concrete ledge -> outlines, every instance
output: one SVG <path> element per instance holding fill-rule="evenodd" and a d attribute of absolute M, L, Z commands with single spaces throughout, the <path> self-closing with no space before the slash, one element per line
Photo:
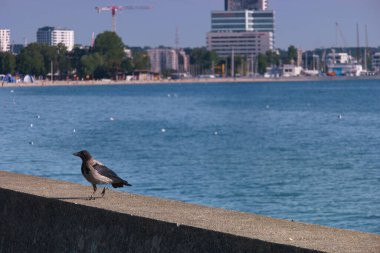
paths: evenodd
<path fill-rule="evenodd" d="M 0 171 L 0 252 L 298 252 L 380 252 L 380 235 L 356 232 L 269 218 L 251 214 L 236 212 L 173 201 L 113 191 L 107 192 L 106 197 L 91 201 L 85 200 L 91 192 L 91 187 L 60 181 Z"/>

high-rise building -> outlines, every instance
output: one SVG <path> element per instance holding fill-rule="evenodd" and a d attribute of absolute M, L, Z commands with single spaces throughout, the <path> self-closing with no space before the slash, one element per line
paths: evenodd
<path fill-rule="evenodd" d="M 0 52 L 6 52 L 10 51 L 10 30 L 8 29 L 0 29 Z"/>
<path fill-rule="evenodd" d="M 250 10 L 258 10 L 260 11 L 265 10 L 269 7 L 268 6 L 267 0 L 225 0 L 225 11 L 231 11 Z"/>
<path fill-rule="evenodd" d="M 275 32 L 275 26 L 274 11 L 270 10 L 262 11 L 243 10 L 239 11 L 213 11 L 211 14 L 211 32 L 243 32 L 247 31 L 266 32 Z"/>
<path fill-rule="evenodd" d="M 207 46 L 208 50 L 214 51 L 221 57 L 229 57 L 233 53 L 236 55 L 245 56 L 249 58 L 257 56 L 260 53 L 264 53 L 270 50 L 273 50 L 273 33 L 269 32 L 209 32 L 207 35 Z"/>
<path fill-rule="evenodd" d="M 263 11 L 245 10 L 238 11 L 213 11 L 211 14 L 211 31 L 207 35 L 207 46 L 209 50 L 214 50 L 219 56 L 224 57 L 230 56 L 233 50 L 235 55 L 250 57 L 256 56 L 260 53 L 265 53 L 266 51 L 274 49 L 274 36 L 275 30 L 274 15 L 274 11 L 270 10 Z"/>
<path fill-rule="evenodd" d="M 47 26 L 45 27 L 39 28 L 37 32 L 37 43 L 45 44 L 48 45 L 53 46 L 57 46 L 58 44 L 62 44 L 66 46 L 67 50 L 70 51 L 74 48 L 74 31 L 66 28 L 62 28 L 52 27 Z"/>

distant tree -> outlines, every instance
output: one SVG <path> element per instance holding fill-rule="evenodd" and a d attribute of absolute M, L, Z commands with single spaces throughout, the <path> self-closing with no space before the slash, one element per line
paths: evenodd
<path fill-rule="evenodd" d="M 289 63 L 290 64 L 295 62 L 297 58 L 297 48 L 294 46 L 292 45 L 288 47 L 287 57 L 288 55 L 287 63 Z"/>
<path fill-rule="evenodd" d="M 74 48 L 72 51 L 68 53 L 68 57 L 70 61 L 70 65 L 73 72 L 77 74 L 79 78 L 84 78 L 85 76 L 82 63 L 81 62 L 81 58 L 85 55 L 89 54 L 89 50 L 87 49 L 83 49 L 78 47 L 74 47 Z"/>
<path fill-rule="evenodd" d="M 57 65 L 56 67 L 59 71 L 61 78 L 65 78 L 70 74 L 71 66 L 70 60 L 68 56 L 67 47 L 62 44 L 58 44 L 58 45 L 56 48 L 57 61 Z"/>
<path fill-rule="evenodd" d="M 99 73 L 105 74 L 105 76 L 114 77 L 116 78 L 117 74 L 121 69 L 121 65 L 125 57 L 124 49 L 124 45 L 120 37 L 114 32 L 107 31 L 98 35 L 95 40 L 94 45 L 93 51 L 101 55 L 104 61 L 104 67 Z"/>
<path fill-rule="evenodd" d="M 16 58 L 12 53 L 8 52 L 0 52 L 0 73 L 2 74 L 6 74 L 10 73 L 10 74 L 14 75 L 16 67 Z"/>
<path fill-rule="evenodd" d="M 133 57 L 133 65 L 134 69 L 150 69 L 150 60 L 148 55 L 146 51 L 132 51 Z"/>
<path fill-rule="evenodd" d="M 43 75 L 47 72 L 46 71 L 44 63 L 44 58 L 42 54 L 41 53 L 41 46 L 36 43 L 31 43 L 26 47 L 22 49 L 20 53 L 17 57 L 17 71 L 23 74 L 29 74 L 37 76 Z"/>
<path fill-rule="evenodd" d="M 280 64 L 280 57 L 278 53 L 274 51 L 268 50 L 270 51 L 267 51 L 265 55 L 266 55 L 266 60 L 268 65 L 273 66 L 279 66 Z"/>
<path fill-rule="evenodd" d="M 133 70 L 135 69 L 135 65 L 133 59 L 134 58 L 125 58 L 122 63 L 121 66 L 121 67 L 124 71 L 129 73 L 134 71 Z"/>
<path fill-rule="evenodd" d="M 57 72 L 57 52 L 56 47 L 52 46 L 45 45 L 41 44 L 37 44 L 38 48 L 40 52 L 43 57 L 44 67 L 43 73 L 40 74 L 46 76 L 47 74 L 51 72 L 51 65 L 53 62 L 53 71 L 56 72 Z"/>
<path fill-rule="evenodd" d="M 262 74 L 266 73 L 266 69 L 268 65 L 266 56 L 265 55 L 260 53 L 258 56 L 258 71 L 261 75 Z"/>
<path fill-rule="evenodd" d="M 200 48 L 194 48 L 191 50 L 186 49 L 185 52 L 190 54 L 190 64 L 195 66 L 198 68 L 200 68 L 202 73 L 206 72 L 210 72 L 211 69 L 213 65 L 213 63 L 215 67 L 219 60 L 217 55 L 216 52 L 207 50 L 204 46 Z"/>
<path fill-rule="evenodd" d="M 80 61 L 81 63 L 81 74 L 82 78 L 89 79 L 94 79 L 92 78 L 98 79 L 105 78 L 109 78 L 109 76 L 104 65 L 104 61 L 102 56 L 98 53 L 95 53 L 91 54 L 82 56 Z M 95 71 L 96 73 L 96 78 L 95 75 Z M 99 70 L 102 69 L 102 71 Z"/>

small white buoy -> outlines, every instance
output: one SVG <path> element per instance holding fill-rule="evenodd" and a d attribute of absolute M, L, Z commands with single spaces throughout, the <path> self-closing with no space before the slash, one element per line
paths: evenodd
<path fill-rule="evenodd" d="M 338 117 L 340 119 L 342 119 L 343 117 L 340 113 Z"/>
<path fill-rule="evenodd" d="M 15 92 L 13 91 L 15 90 L 10 90 L 11 93 Z"/>
<path fill-rule="evenodd" d="M 37 114 L 36 117 L 38 119 L 40 119 L 40 115 Z"/>
<path fill-rule="evenodd" d="M 32 124 L 30 124 L 30 126 L 32 129 L 34 125 Z"/>
<path fill-rule="evenodd" d="M 216 131 L 215 130 L 214 135 L 218 135 L 218 132 Z"/>
<path fill-rule="evenodd" d="M 109 118 L 111 119 L 109 120 L 114 121 L 114 118 L 112 117 Z"/>
<path fill-rule="evenodd" d="M 32 141 L 29 142 L 30 145 L 34 145 L 34 142 Z"/>
<path fill-rule="evenodd" d="M 73 129 L 72 132 L 75 133 L 76 131 L 76 129 Z"/>
<path fill-rule="evenodd" d="M 163 127 L 161 130 L 162 133 L 165 133 L 166 131 L 165 127 L 164 129 Z"/>

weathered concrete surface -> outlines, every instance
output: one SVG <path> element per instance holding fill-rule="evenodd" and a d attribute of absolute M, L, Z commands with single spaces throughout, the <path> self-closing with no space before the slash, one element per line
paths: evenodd
<path fill-rule="evenodd" d="M 108 191 L 105 197 L 91 201 L 86 200 L 93 187 L 48 179 L 0 171 L 0 252 L 345 252 L 365 252 L 380 253 L 380 235 L 363 233 L 281 220 L 251 214 L 236 212 L 173 201 L 114 191 Z"/>

